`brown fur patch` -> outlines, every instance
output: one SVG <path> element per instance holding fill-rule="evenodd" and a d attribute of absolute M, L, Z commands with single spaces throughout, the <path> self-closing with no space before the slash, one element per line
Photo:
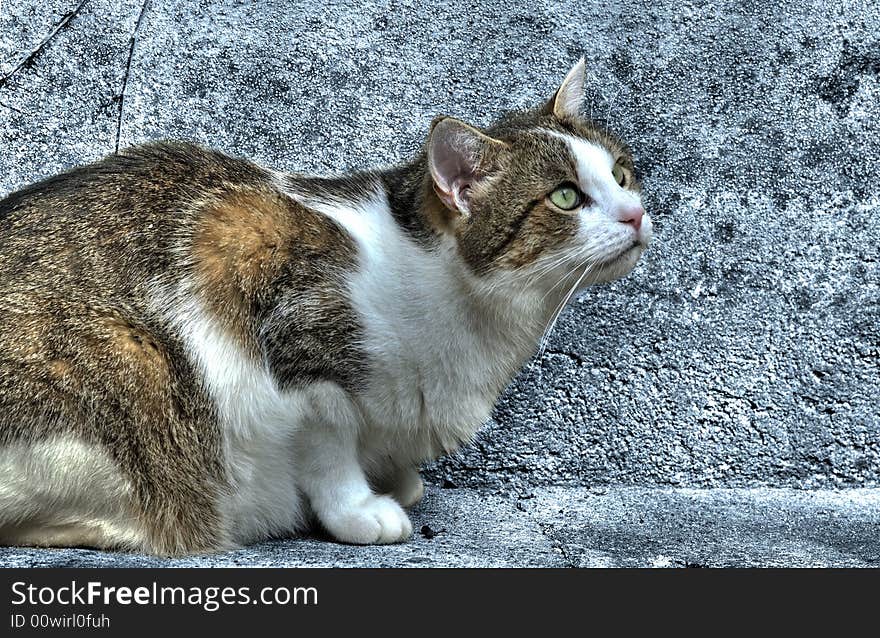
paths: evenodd
<path fill-rule="evenodd" d="M 54 378 L 64 380 L 69 377 L 73 369 L 71 363 L 67 361 L 58 359 L 49 361 L 47 368 L 48 368 L 49 372 Z"/>
<path fill-rule="evenodd" d="M 338 233 L 331 222 L 274 190 L 249 188 L 231 190 L 202 205 L 197 213 L 198 219 L 193 235 L 192 255 L 199 294 L 222 324 L 250 353 L 255 354 L 257 346 L 254 321 L 260 298 L 297 255 L 303 253 L 318 254 L 330 252 L 340 244 Z"/>
<path fill-rule="evenodd" d="M 250 322 L 251 308 L 255 295 L 272 278 L 276 276 L 286 260 L 288 247 L 294 231 L 288 207 L 276 193 L 248 189 L 229 192 L 202 206 L 198 212 L 198 221 L 194 233 L 192 249 L 197 285 L 207 305 L 228 331 L 237 337 L 249 351 L 254 352 L 255 342 L 251 337 Z"/>
<path fill-rule="evenodd" d="M 120 354 L 148 360 L 158 360 L 160 356 L 157 344 L 146 330 L 139 328 L 119 317 L 108 317 L 101 322 L 107 331 L 111 343 L 118 347 Z"/>
<path fill-rule="evenodd" d="M 156 338 L 145 329 L 137 326 L 119 316 L 104 317 L 97 322 L 99 336 L 106 338 L 106 342 L 96 347 L 107 352 L 108 356 L 119 359 L 130 371 L 144 382 L 154 385 L 166 384 L 169 372 L 166 358 L 157 342 Z"/>

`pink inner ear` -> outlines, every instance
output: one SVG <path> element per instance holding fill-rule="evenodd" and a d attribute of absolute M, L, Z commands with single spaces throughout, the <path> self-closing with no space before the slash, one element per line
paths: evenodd
<path fill-rule="evenodd" d="M 470 180 L 462 179 L 456 180 L 453 186 L 453 192 L 452 194 L 456 209 L 460 212 L 465 213 L 469 212 L 471 185 Z"/>
<path fill-rule="evenodd" d="M 475 130 L 450 118 L 439 122 L 432 131 L 428 152 L 430 168 L 437 194 L 448 208 L 464 213 L 468 213 L 472 185 L 481 177 L 478 173 L 481 151 L 487 139 Z"/>
<path fill-rule="evenodd" d="M 452 192 L 456 185 L 462 182 L 469 182 L 473 177 L 473 170 L 461 152 L 444 143 L 440 143 L 435 147 L 433 156 L 434 176 L 440 188 L 447 192 Z"/>
<path fill-rule="evenodd" d="M 435 191 L 438 196 L 449 209 L 467 213 L 470 196 L 470 183 L 460 178 L 455 180 L 452 184 L 447 186 L 445 190 L 435 179 Z"/>

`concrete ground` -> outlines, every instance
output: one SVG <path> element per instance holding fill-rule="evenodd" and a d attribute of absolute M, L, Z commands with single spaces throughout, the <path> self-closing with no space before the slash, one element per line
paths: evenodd
<path fill-rule="evenodd" d="M 424 472 L 435 487 L 413 517 L 439 534 L 390 548 L 355 548 L 308 540 L 270 543 L 220 556 L 173 562 L 81 551 L 0 550 L 0 562 L 8 564 L 654 565 L 872 565 L 877 561 L 880 466 L 880 163 L 880 3 L 868 1 L 576 0 L 489 0 L 480 3 L 349 0 L 330 2 L 279 0 L 0 0 L 0 197 L 37 179 L 148 139 L 186 138 L 284 170 L 329 174 L 399 162 L 417 150 L 434 115 L 447 112 L 480 126 L 507 110 L 546 100 L 574 60 L 586 56 L 588 113 L 620 133 L 632 146 L 657 238 L 635 271 L 623 281 L 588 291 L 561 316 L 544 355 L 514 381 L 476 443 Z"/>
<path fill-rule="evenodd" d="M 841 491 L 756 488 L 752 489 L 540 488 L 518 497 L 471 489 L 442 489 L 433 487 L 412 514 L 415 532 L 412 540 L 400 545 L 361 547 L 339 545 L 320 538 L 280 540 L 217 555 L 179 559 L 165 559 L 82 550 L 46 550 L 0 547 L 0 564 L 7 566 L 50 567 L 226 567 L 230 566 L 297 567 L 843 567 L 880 567 L 880 489 L 853 489 Z"/>

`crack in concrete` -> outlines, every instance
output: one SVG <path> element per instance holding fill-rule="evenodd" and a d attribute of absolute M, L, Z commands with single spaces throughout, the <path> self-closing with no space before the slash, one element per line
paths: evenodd
<path fill-rule="evenodd" d="M 17 108 L 2 101 L 0 101 L 0 107 L 3 107 L 23 115 L 24 112 L 21 110 Z"/>
<path fill-rule="evenodd" d="M 551 547 L 559 550 L 566 568 L 576 568 L 580 564 L 570 556 L 568 551 L 564 544 L 549 533 L 549 531 L 554 529 L 552 524 L 543 522 L 533 514 L 533 510 L 531 510 L 523 504 L 523 501 L 530 499 L 532 497 L 518 497 L 514 504 L 516 510 L 522 513 L 537 526 L 544 538 L 550 542 Z"/>
<path fill-rule="evenodd" d="M 0 78 L 0 89 L 17 73 L 22 69 L 30 66 L 59 32 L 69 24 L 74 17 L 75 18 L 88 0 L 81 0 L 75 8 L 62 16 L 62 18 L 45 38 L 21 61 L 9 72 Z"/>
<path fill-rule="evenodd" d="M 137 42 L 137 38 L 149 1 L 150 0 L 144 0 L 141 7 L 132 35 L 130 39 L 130 44 L 122 86 L 118 98 L 119 106 L 115 138 L 114 153 L 118 153 L 120 140 L 126 90 L 130 74 L 132 62 Z"/>
<path fill-rule="evenodd" d="M 551 544 L 552 547 L 559 550 L 567 568 L 575 568 L 579 566 L 578 562 L 573 559 L 569 554 L 564 544 L 547 532 L 549 527 L 552 531 L 553 527 L 552 525 L 543 523 L 527 511 L 526 515 L 536 523 L 542 534 Z"/>

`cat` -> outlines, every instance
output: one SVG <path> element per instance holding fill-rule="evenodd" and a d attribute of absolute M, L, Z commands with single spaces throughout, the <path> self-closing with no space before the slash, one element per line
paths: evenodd
<path fill-rule="evenodd" d="M 542 337 L 569 300 L 586 286 L 622 277 L 632 270 L 653 235 L 628 147 L 615 136 L 582 115 L 586 63 L 581 59 L 544 105 L 507 115 L 483 130 L 448 116 L 435 118 L 419 155 L 403 166 L 333 178 L 286 174 L 185 142 L 140 145 L 27 187 L 0 200 L 0 543 L 9 545 L 82 546 L 166 555 L 215 552 L 274 537 L 288 537 L 318 526 L 343 544 L 401 543 L 413 533 L 406 509 L 424 496 L 419 465 L 458 449 L 487 420 L 498 396 L 537 349 Z"/>

